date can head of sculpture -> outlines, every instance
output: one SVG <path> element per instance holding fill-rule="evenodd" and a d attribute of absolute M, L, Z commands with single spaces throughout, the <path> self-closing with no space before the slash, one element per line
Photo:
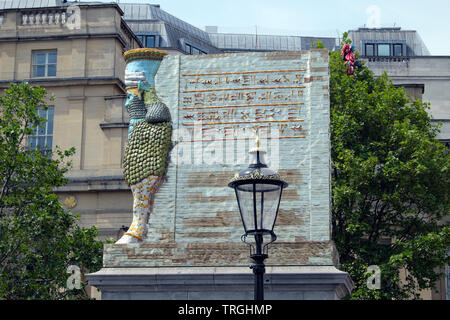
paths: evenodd
<path fill-rule="evenodd" d="M 125 76 L 125 82 L 127 93 L 127 100 L 125 104 L 127 108 L 135 98 L 139 98 L 146 103 L 150 102 L 155 94 L 154 90 L 155 84 L 155 76 L 163 59 L 167 52 L 162 50 L 151 48 L 140 48 L 126 51 L 124 54 L 124 58 L 126 63 Z"/>

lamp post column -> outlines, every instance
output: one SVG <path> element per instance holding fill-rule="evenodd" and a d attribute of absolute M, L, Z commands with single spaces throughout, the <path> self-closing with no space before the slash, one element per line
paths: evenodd
<path fill-rule="evenodd" d="M 248 168 L 240 171 L 231 180 L 227 186 L 234 189 L 238 204 L 239 209 L 245 232 L 245 234 L 240 239 L 250 247 L 250 258 L 255 262 L 249 267 L 253 270 L 254 278 L 254 299 L 259 301 L 264 300 L 264 279 L 265 269 L 264 260 L 268 257 L 266 247 L 277 239 L 273 231 L 279 208 L 283 188 L 285 188 L 289 185 L 280 177 L 279 173 L 271 169 L 265 164 L 263 155 L 267 152 L 260 149 L 259 138 L 257 135 L 256 140 L 256 147 L 250 150 L 251 158 L 250 164 Z M 255 244 L 245 242 L 248 235 L 254 236 Z M 264 235 L 270 235 L 272 240 L 264 245 Z"/>
<path fill-rule="evenodd" d="M 255 263 L 250 267 L 253 270 L 255 282 L 254 291 L 254 299 L 260 301 L 264 300 L 264 280 L 265 268 L 264 261 L 267 257 L 267 255 L 262 253 L 262 247 L 263 237 L 260 233 L 255 235 L 256 249 L 256 253 L 251 256 Z"/>

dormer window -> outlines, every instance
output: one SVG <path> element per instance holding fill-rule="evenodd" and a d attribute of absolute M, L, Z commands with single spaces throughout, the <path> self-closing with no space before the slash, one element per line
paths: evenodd
<path fill-rule="evenodd" d="M 376 40 L 374 44 L 369 42 L 364 44 L 364 56 L 371 57 L 380 56 L 378 57 L 400 56 L 404 56 L 403 52 L 404 46 L 406 44 L 398 43 L 377 43 Z"/>
<path fill-rule="evenodd" d="M 365 47 L 365 55 L 368 56 L 375 56 L 375 45 L 373 44 L 366 44 Z"/>
<path fill-rule="evenodd" d="M 388 44 L 378 44 L 377 47 L 378 56 L 390 56 L 390 45 Z"/>

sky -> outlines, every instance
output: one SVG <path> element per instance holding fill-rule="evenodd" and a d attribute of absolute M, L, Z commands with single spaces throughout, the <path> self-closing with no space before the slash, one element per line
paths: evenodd
<path fill-rule="evenodd" d="M 235 33 L 250 33 L 282 35 L 341 37 L 343 32 L 361 27 L 400 27 L 404 30 L 417 30 L 432 55 L 450 55 L 450 43 L 449 39 L 450 25 L 450 0 L 355 0 L 351 1 L 337 0 L 270 0 L 151 0 L 118 0 L 122 3 L 144 3 L 159 4 L 162 10 L 203 30 L 207 26 L 218 26 L 218 32 Z M 116 2 L 116 0 L 95 0 L 105 2 Z"/>

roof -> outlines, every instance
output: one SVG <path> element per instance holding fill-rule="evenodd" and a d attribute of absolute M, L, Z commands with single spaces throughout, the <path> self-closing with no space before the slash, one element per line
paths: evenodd
<path fill-rule="evenodd" d="M 252 34 L 240 34 L 218 33 L 209 33 L 212 44 L 219 48 L 229 51 L 247 51 L 251 50 L 272 51 L 292 51 L 307 50 L 311 48 L 311 43 L 319 39 L 325 46 L 328 50 L 334 50 L 336 46 L 336 38 L 315 37 L 293 36 L 268 35 Z"/>
<path fill-rule="evenodd" d="M 209 43 L 210 41 L 208 34 L 204 31 L 171 15 L 163 10 L 157 5 L 146 4 L 120 3 L 118 4 L 124 12 L 124 19 L 130 22 L 134 21 L 153 20 L 157 20 L 162 21 L 166 23 L 172 27 L 177 29 L 180 31 L 184 31 L 204 41 Z"/>
<path fill-rule="evenodd" d="M 218 53 L 222 51 L 212 45 L 210 38 L 208 33 L 194 26 L 171 15 L 160 8 L 159 5 L 128 3 L 119 3 L 119 5 L 124 12 L 123 18 L 131 28 L 135 34 L 158 33 L 161 38 L 161 42 L 160 46 L 164 48 L 176 48 L 183 50 L 183 43 L 188 43 L 196 47 L 209 53 Z"/>

